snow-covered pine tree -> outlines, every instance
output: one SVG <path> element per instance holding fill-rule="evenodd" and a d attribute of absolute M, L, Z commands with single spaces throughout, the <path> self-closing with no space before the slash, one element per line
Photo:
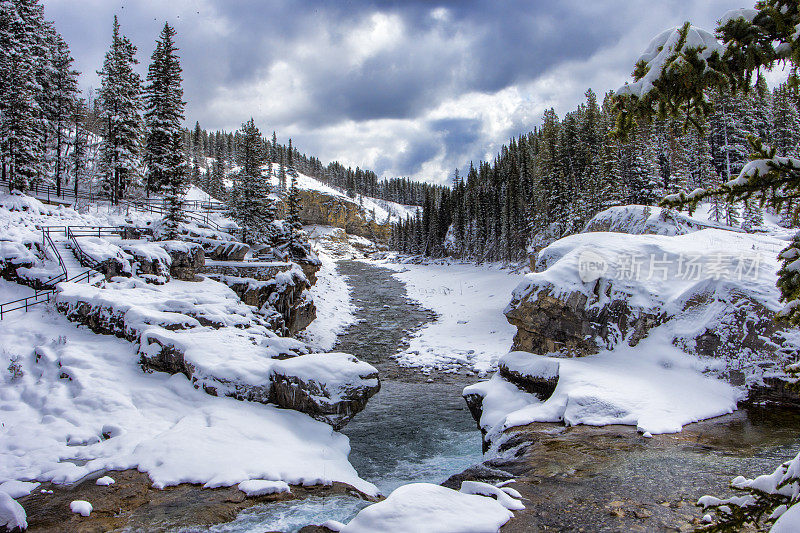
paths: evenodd
<path fill-rule="evenodd" d="M 244 123 L 239 131 L 239 141 L 236 148 L 236 162 L 240 169 L 238 174 L 234 181 L 234 186 L 229 199 L 230 216 L 239 223 L 242 229 L 244 243 L 254 244 L 269 238 L 269 225 L 275 218 L 275 210 L 273 202 L 269 197 L 270 188 L 262 172 L 262 167 L 266 159 L 260 132 L 251 118 L 248 122 Z"/>
<path fill-rule="evenodd" d="M 88 138 L 88 132 L 85 126 L 86 115 L 87 111 L 85 101 L 79 97 L 73 110 L 72 123 L 73 136 L 72 145 L 72 150 L 69 156 L 72 173 L 72 182 L 74 194 L 77 200 L 79 192 L 79 184 L 84 178 L 87 164 Z"/>
<path fill-rule="evenodd" d="M 286 173 L 291 177 L 296 179 L 299 176 L 295 167 L 294 154 L 294 150 L 292 144 L 292 140 L 290 137 L 287 152 L 288 153 L 287 160 Z"/>
<path fill-rule="evenodd" d="M 284 162 L 284 152 L 280 150 L 278 175 L 279 191 L 285 191 L 287 186 L 286 182 L 287 178 L 287 174 L 286 169 Z"/>
<path fill-rule="evenodd" d="M 38 65 L 46 60 L 40 43 L 42 36 L 39 32 L 42 26 L 42 7 L 37 0 L 0 0 L 0 98 L 0 149 L 3 155 L 3 177 L 9 180 L 9 190 L 27 190 L 32 180 L 44 172 L 44 148 L 40 139 L 45 127 L 40 100 L 41 86 L 37 79 Z"/>
<path fill-rule="evenodd" d="M 287 196 L 287 216 L 286 221 L 290 228 L 290 243 L 294 245 L 297 232 L 302 229 L 302 223 L 299 215 L 301 207 L 298 185 L 297 174 L 291 174 L 290 185 Z"/>
<path fill-rule="evenodd" d="M 210 172 L 208 191 L 211 196 L 217 200 L 224 201 L 226 197 L 224 184 L 225 168 L 224 157 L 218 154 L 213 163 Z"/>
<path fill-rule="evenodd" d="M 180 218 L 180 206 L 187 185 L 185 160 L 182 151 L 182 130 L 181 125 L 184 119 L 184 107 L 181 68 L 174 39 L 176 31 L 166 22 L 156 43 L 148 70 L 147 84 L 144 90 L 145 114 L 145 142 L 144 159 L 147 166 L 146 185 L 147 194 L 164 190 L 169 208 L 168 218 L 175 216 Z M 180 222 L 173 220 L 168 223 L 174 227 Z"/>
<path fill-rule="evenodd" d="M 56 186 L 56 194 L 61 197 L 62 180 L 67 162 L 65 156 L 69 139 L 67 131 L 72 121 L 77 103 L 78 87 L 78 72 L 72 68 L 73 59 L 67 44 L 60 35 L 56 33 L 52 36 L 54 40 L 52 62 L 53 60 L 50 88 L 50 109 L 49 126 L 52 131 L 55 152 L 53 173 Z"/>
<path fill-rule="evenodd" d="M 111 46 L 105 57 L 103 67 L 98 73 L 101 80 L 98 101 L 101 111 L 101 126 L 102 136 L 100 166 L 111 201 L 116 204 L 124 195 L 126 188 L 137 176 L 140 165 L 140 134 L 142 122 L 140 112 L 142 107 L 141 96 L 141 79 L 133 66 L 139 62 L 135 59 L 136 48 L 127 37 L 121 35 L 119 22 L 115 15 L 113 26 Z"/>

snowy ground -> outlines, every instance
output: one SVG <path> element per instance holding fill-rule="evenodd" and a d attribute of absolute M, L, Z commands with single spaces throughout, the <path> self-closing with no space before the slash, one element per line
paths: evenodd
<path fill-rule="evenodd" d="M 346 328 L 355 321 L 354 313 L 355 309 L 351 302 L 350 295 L 350 290 L 344 278 L 337 272 L 335 260 L 324 252 L 317 250 L 318 256 L 322 262 L 321 268 L 317 275 L 317 283 L 310 290 L 317 309 L 317 317 L 306 329 L 301 336 L 306 341 L 317 351 L 327 351 L 333 349 L 338 335 L 344 332 Z"/>
<path fill-rule="evenodd" d="M 114 337 L 93 334 L 44 306 L 36 310 L 4 321 L 0 333 L 0 364 L 5 370 L 14 359 L 24 375 L 15 377 L 6 372 L 0 392 L 0 410 L 3 430 L 0 434 L 0 482 L 12 479 L 71 483 L 90 473 L 108 469 L 136 468 L 148 473 L 157 487 L 186 482 L 200 483 L 210 487 L 236 484 L 253 478 L 300 484 L 341 481 L 373 494 L 376 488 L 359 478 L 346 459 L 350 448 L 346 437 L 301 413 L 222 397 L 214 397 L 194 388 L 185 376 L 141 372 L 135 345 Z"/>
<path fill-rule="evenodd" d="M 478 373 L 484 374 L 494 369 L 498 358 L 510 349 L 516 329 L 508 323 L 503 313 L 513 290 L 521 282 L 523 277 L 497 265 L 451 264 L 401 264 L 385 261 L 377 261 L 380 265 L 397 271 L 396 277 L 406 284 L 408 296 L 438 314 L 438 319 L 413 334 L 407 349 L 397 355 L 397 361 L 401 366 L 417 367 L 429 371 L 434 369 L 455 371 L 465 366 Z"/>

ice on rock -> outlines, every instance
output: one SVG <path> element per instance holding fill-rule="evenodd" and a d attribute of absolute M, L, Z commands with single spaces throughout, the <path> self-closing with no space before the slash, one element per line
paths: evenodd
<path fill-rule="evenodd" d="M 105 476 L 98 478 L 96 481 L 96 485 L 103 486 L 109 486 L 115 483 L 115 480 L 109 476 Z"/>

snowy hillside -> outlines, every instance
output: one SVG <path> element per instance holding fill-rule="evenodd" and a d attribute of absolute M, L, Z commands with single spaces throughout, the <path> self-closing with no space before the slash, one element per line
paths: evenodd
<path fill-rule="evenodd" d="M 375 221 L 381 224 L 389 222 L 393 223 L 414 215 L 419 208 L 415 206 L 410 206 L 384 200 L 361 195 L 352 198 L 340 190 L 325 184 L 312 177 L 298 173 L 298 188 L 302 190 L 308 190 L 320 192 L 356 203 L 362 208 L 366 219 Z M 271 184 L 276 191 L 279 186 L 278 172 L 279 168 L 277 164 L 273 164 Z M 291 178 L 287 177 L 287 187 Z"/>

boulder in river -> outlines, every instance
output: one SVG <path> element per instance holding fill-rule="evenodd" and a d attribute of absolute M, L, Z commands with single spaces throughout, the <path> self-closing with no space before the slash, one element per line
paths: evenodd
<path fill-rule="evenodd" d="M 273 366 L 271 381 L 272 388 L 270 401 L 282 407 L 301 411 L 316 419 L 327 423 L 337 430 L 345 426 L 354 415 L 363 410 L 369 399 L 381 389 L 377 370 L 367 363 L 360 361 L 351 355 L 343 353 L 328 353 L 326 354 L 308 354 L 276 362 Z"/>

